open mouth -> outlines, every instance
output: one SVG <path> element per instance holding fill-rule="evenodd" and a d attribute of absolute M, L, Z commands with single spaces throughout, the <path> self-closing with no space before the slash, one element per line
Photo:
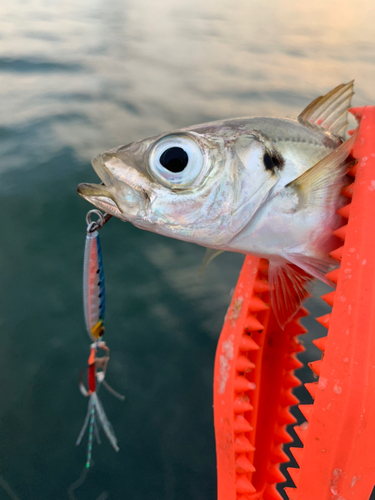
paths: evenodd
<path fill-rule="evenodd" d="M 111 214 L 117 217 L 124 219 L 123 213 L 122 213 L 112 195 L 107 189 L 104 184 L 80 183 L 77 188 L 77 191 L 80 196 L 92 204 L 99 209 Z"/>
<path fill-rule="evenodd" d="M 144 212 L 146 203 L 144 192 L 133 188 L 127 182 L 127 173 L 131 176 L 132 172 L 128 172 L 130 167 L 123 163 L 111 153 L 104 153 L 92 159 L 92 165 L 95 171 L 102 182 L 101 184 L 82 183 L 78 185 L 77 191 L 79 195 L 91 203 L 97 208 L 106 212 L 125 221 L 141 216 Z"/>
<path fill-rule="evenodd" d="M 114 179 L 106 167 L 103 155 L 99 155 L 92 160 L 92 166 L 99 177 L 102 181 L 102 184 L 82 183 L 78 185 L 77 190 L 78 194 L 98 208 L 117 217 L 124 218 L 122 213 L 114 197 L 106 186 L 107 185 L 112 185 Z"/>

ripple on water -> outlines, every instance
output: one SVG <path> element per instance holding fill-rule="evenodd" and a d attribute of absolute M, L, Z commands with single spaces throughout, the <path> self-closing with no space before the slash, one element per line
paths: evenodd
<path fill-rule="evenodd" d="M 84 70 L 84 65 L 76 63 L 66 63 L 48 60 L 33 58 L 21 58 L 15 59 L 3 57 L 0 60 L 0 71 L 3 72 L 28 73 L 34 73 L 65 72 L 71 72 L 76 73 Z"/>

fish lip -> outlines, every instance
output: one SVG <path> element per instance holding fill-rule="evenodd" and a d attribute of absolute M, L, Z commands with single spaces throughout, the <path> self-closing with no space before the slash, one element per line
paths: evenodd
<path fill-rule="evenodd" d="M 102 183 L 101 185 L 86 183 L 80 183 L 77 188 L 78 194 L 84 199 L 92 204 L 97 208 L 105 212 L 122 219 L 126 220 L 124 215 L 121 210 L 116 201 L 109 191 L 106 188 Z"/>
<path fill-rule="evenodd" d="M 104 196 L 109 198 L 112 199 L 112 195 L 110 193 L 106 188 L 104 183 L 100 184 L 88 183 L 80 183 L 77 187 L 77 191 L 80 196 L 84 198 L 86 198 L 92 196 Z"/>

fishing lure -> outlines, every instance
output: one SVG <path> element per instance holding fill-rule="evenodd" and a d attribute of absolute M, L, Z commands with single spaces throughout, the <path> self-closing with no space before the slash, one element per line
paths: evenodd
<path fill-rule="evenodd" d="M 90 210 L 86 216 L 87 230 L 84 259 L 83 285 L 85 322 L 88 335 L 93 342 L 90 347 L 87 375 L 88 383 L 88 390 L 84 385 L 81 374 L 79 386 L 82 395 L 89 398 L 88 408 L 85 420 L 75 445 L 80 444 L 87 428 L 88 428 L 88 443 L 86 465 L 87 470 L 91 465 L 94 433 L 99 444 L 101 443 L 99 435 L 99 425 L 103 430 L 115 451 L 119 451 L 117 440 L 113 429 L 106 415 L 98 395 L 99 388 L 103 385 L 109 392 L 120 400 L 124 401 L 125 397 L 116 392 L 105 380 L 106 372 L 110 357 L 110 351 L 105 342 L 100 339 L 105 331 L 104 324 L 105 302 L 105 287 L 103 263 L 99 235 L 99 231 L 111 216 L 107 214 L 103 214 L 97 210 Z M 92 214 L 99 216 L 97 221 L 91 221 Z M 98 356 L 99 349 L 106 352 L 104 356 Z"/>
<path fill-rule="evenodd" d="M 86 216 L 87 230 L 84 258 L 83 287 L 83 293 L 84 313 L 86 328 L 91 340 L 96 341 L 104 335 L 105 291 L 104 272 L 99 231 L 106 221 L 101 212 L 97 210 L 90 210 Z M 95 213 L 100 218 L 95 222 L 91 221 L 91 215 Z"/>

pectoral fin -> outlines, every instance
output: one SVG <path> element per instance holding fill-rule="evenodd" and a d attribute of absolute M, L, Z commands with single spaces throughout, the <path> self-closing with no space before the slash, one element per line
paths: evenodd
<path fill-rule="evenodd" d="M 338 135 L 343 136 L 348 123 L 347 118 L 348 111 L 351 106 L 351 100 L 353 93 L 354 80 L 346 84 L 341 84 L 324 96 L 318 97 L 307 106 L 298 117 L 299 121 L 304 124 L 309 123 L 319 126 Z"/>
<path fill-rule="evenodd" d="M 344 178 L 349 168 L 354 162 L 346 161 L 353 147 L 358 134 L 356 132 L 352 137 L 296 179 L 285 186 L 286 189 L 290 188 L 296 191 L 299 196 L 300 201 L 300 205 L 325 205 L 337 199 L 338 189 L 331 189 L 336 186 L 344 185 Z"/>
<path fill-rule="evenodd" d="M 320 258 L 316 257 L 306 256 L 299 254 L 288 253 L 288 260 L 293 264 L 304 271 L 305 273 L 309 274 L 330 286 L 335 286 L 334 283 L 329 280 L 325 275 L 337 267 L 337 261 L 328 255 L 324 258 Z"/>
<path fill-rule="evenodd" d="M 204 258 L 203 258 L 201 267 L 200 272 L 200 276 L 202 277 L 208 265 L 219 255 L 225 251 L 220 250 L 207 248 L 205 254 Z"/>
<path fill-rule="evenodd" d="M 300 307 L 302 302 L 310 295 L 310 291 L 314 278 L 309 274 L 295 265 L 287 261 L 279 262 L 270 261 L 268 276 L 270 287 L 272 309 L 280 326 L 284 328 L 287 323 L 292 319 Z"/>

